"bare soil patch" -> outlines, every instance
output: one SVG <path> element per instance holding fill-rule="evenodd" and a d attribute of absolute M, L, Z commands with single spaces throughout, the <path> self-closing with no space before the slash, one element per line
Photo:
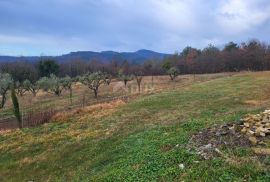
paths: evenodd
<path fill-rule="evenodd" d="M 195 149 L 198 154 L 204 159 L 210 159 L 220 155 L 219 150 L 227 148 L 244 147 L 250 147 L 251 145 L 250 141 L 248 139 L 244 134 L 240 132 L 240 128 L 238 128 L 239 124 L 237 123 L 232 123 L 230 124 L 216 125 L 210 128 L 205 129 L 196 134 L 193 135 L 189 142 L 190 148 Z"/>

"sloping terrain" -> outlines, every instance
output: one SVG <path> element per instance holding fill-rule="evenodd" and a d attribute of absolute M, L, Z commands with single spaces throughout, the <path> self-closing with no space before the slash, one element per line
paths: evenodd
<path fill-rule="evenodd" d="M 270 181 L 269 165 L 270 157 L 263 161 L 247 147 L 233 147 L 220 149 L 223 153 L 232 158 L 234 162 L 230 162 L 219 156 L 209 160 L 204 160 L 198 155 L 187 148 L 190 138 L 201 130 L 214 125 L 233 122 L 238 120 L 248 113 L 255 113 L 270 107 L 270 72 L 259 72 L 257 73 L 243 73 L 229 77 L 220 78 L 184 87 L 177 87 L 170 91 L 166 91 L 148 96 L 143 96 L 139 99 L 128 102 L 118 101 L 81 110 L 56 116 L 53 122 L 40 127 L 1 132 L 0 137 L 0 181 L 25 181 L 29 180 L 40 181 L 180 181 Z M 266 147 L 270 147 L 270 142 L 268 142 Z"/>

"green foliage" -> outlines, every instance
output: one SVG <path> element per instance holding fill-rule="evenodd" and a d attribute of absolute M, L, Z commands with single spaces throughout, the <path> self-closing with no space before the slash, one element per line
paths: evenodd
<path fill-rule="evenodd" d="M 69 82 L 70 80 L 66 78 L 62 79 L 58 77 L 53 74 L 51 74 L 50 77 L 44 77 L 39 80 L 37 84 L 38 84 L 39 88 L 43 89 L 45 91 L 50 92 L 58 96 L 60 96 L 63 90 L 67 85 L 68 84 L 66 83 L 71 84 Z M 66 85 L 64 85 L 65 83 Z M 70 86 L 72 85 L 68 85 Z"/>
<path fill-rule="evenodd" d="M 234 50 L 238 50 L 239 48 L 239 47 L 236 43 L 232 42 L 230 42 L 226 44 L 224 48 L 225 51 L 230 52 Z"/>
<path fill-rule="evenodd" d="M 72 89 L 72 87 L 73 79 L 71 77 L 67 76 L 61 79 L 62 84 L 65 89 Z"/>
<path fill-rule="evenodd" d="M 11 75 L 6 73 L 2 74 L 4 73 L 0 73 L 0 94 L 1 98 L 0 109 L 4 107 L 6 100 L 6 96 L 7 92 L 10 88 L 13 82 Z"/>
<path fill-rule="evenodd" d="M 171 79 L 171 80 L 175 80 L 175 79 L 179 74 L 180 73 L 178 69 L 179 68 L 173 67 L 171 67 L 167 72 L 169 75 Z"/>
<path fill-rule="evenodd" d="M 37 81 L 37 84 L 39 88 L 44 90 L 45 91 L 49 91 L 50 89 L 50 81 L 48 77 L 42 77 L 41 79 Z"/>
<path fill-rule="evenodd" d="M 72 102 L 72 87 L 73 79 L 71 77 L 67 76 L 61 79 L 62 80 L 62 84 L 64 88 L 64 89 L 69 90 L 69 96 L 71 104 Z"/>
<path fill-rule="evenodd" d="M 123 81 L 125 86 L 127 86 L 127 83 L 135 78 L 133 77 L 135 76 L 126 74 L 121 70 L 119 70 L 118 75 L 119 80 Z"/>
<path fill-rule="evenodd" d="M 172 67 L 172 65 L 169 59 L 165 59 L 163 63 L 162 64 L 162 68 L 167 71 L 168 70 Z"/>
<path fill-rule="evenodd" d="M 36 95 L 40 88 L 38 83 L 37 82 L 33 83 L 28 80 L 26 80 L 23 82 L 23 86 L 25 89 L 33 94 L 33 96 L 37 96 Z"/>
<path fill-rule="evenodd" d="M 39 72 L 41 77 L 48 77 L 52 74 L 57 75 L 59 72 L 59 65 L 53 60 L 43 60 L 39 62 Z"/>
<path fill-rule="evenodd" d="M 98 92 L 99 88 L 102 84 L 109 84 L 111 80 L 111 76 L 106 73 L 104 73 L 100 71 L 92 73 L 88 73 L 80 77 L 79 78 L 80 82 L 85 85 L 90 89 L 93 90 L 95 98 L 99 97 L 98 96 Z"/>
<path fill-rule="evenodd" d="M 11 92 L 11 97 L 13 105 L 13 111 L 16 118 L 19 124 L 19 128 L 20 128 L 24 127 L 22 125 L 22 120 L 19 104 L 18 99 L 16 95 L 16 93 L 14 87 L 12 87 Z"/>

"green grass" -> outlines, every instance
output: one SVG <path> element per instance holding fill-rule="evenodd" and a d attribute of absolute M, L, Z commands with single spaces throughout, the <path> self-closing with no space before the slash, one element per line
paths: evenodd
<path fill-rule="evenodd" d="M 202 83 L 198 83 L 188 87 L 142 97 L 118 108 L 113 114 L 96 118 L 89 113 L 83 116 L 75 115 L 63 123 L 52 123 L 36 128 L 32 128 L 2 133 L 0 137 L 0 181 L 25 181 L 29 180 L 40 181 L 181 181 L 270 181 L 270 174 L 267 167 L 263 167 L 249 149 L 238 147 L 231 149 L 224 149 L 225 153 L 237 160 L 237 164 L 231 163 L 222 158 L 205 161 L 200 159 L 198 155 L 187 151 L 186 145 L 193 134 L 204 128 L 217 124 L 238 120 L 247 113 L 260 111 L 269 106 L 270 100 L 262 88 L 270 84 L 269 74 L 250 73 L 237 76 L 222 78 Z M 245 100 L 258 100 L 263 98 L 264 103 L 259 105 L 246 105 Z M 179 169 L 179 164 L 184 164 L 184 169 Z"/>

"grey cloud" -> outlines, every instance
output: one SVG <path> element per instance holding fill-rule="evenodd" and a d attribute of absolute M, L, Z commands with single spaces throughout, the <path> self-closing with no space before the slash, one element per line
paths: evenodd
<path fill-rule="evenodd" d="M 229 41 L 234 40 L 240 42 L 254 37 L 262 40 L 269 41 L 268 34 L 270 27 L 269 22 L 270 2 L 267 0 L 224 0 L 219 1 L 213 0 L 102 0 L 98 1 L 94 0 L 48 0 L 44 1 L 28 0 L 2 0 L 0 3 L 0 54 L 38 54 L 42 52 L 49 54 L 59 54 L 79 50 L 90 50 L 99 51 L 103 50 L 132 51 L 143 48 L 150 49 L 158 51 L 171 53 L 188 45 L 201 48 L 210 43 L 221 45 Z"/>

